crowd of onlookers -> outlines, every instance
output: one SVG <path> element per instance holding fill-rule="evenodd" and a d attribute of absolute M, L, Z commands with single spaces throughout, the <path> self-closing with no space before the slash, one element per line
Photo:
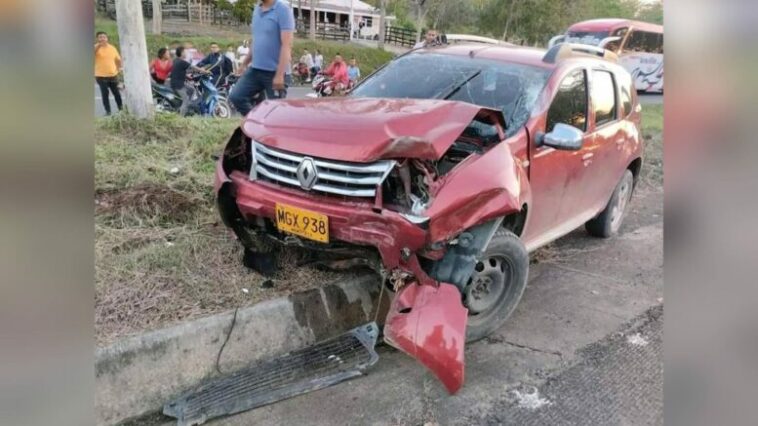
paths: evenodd
<path fill-rule="evenodd" d="M 337 88 L 343 90 L 354 85 L 361 77 L 360 69 L 355 58 L 351 58 L 349 64 L 345 62 L 341 54 L 337 52 L 332 62 L 324 70 L 324 59 L 319 50 L 315 50 L 315 54 L 311 54 L 308 49 L 304 49 L 298 63 L 294 68 L 295 73 L 305 78 L 305 82 L 310 82 L 313 77 L 319 73 L 322 73 L 330 77 L 338 86 Z"/>
<path fill-rule="evenodd" d="M 165 46 L 158 49 L 155 57 L 149 62 L 149 72 L 154 83 L 168 85 L 181 96 L 184 101 L 181 113 L 185 113 L 190 100 L 194 95 L 194 87 L 187 83 L 187 75 L 189 71 L 210 75 L 213 84 L 217 86 L 222 85 L 230 74 L 241 75 L 250 64 L 251 47 L 249 40 L 244 40 L 236 49 L 230 44 L 223 53 L 220 45 L 215 42 L 211 43 L 207 55 L 201 52 L 190 43 L 173 42 L 171 46 Z M 309 82 L 319 73 L 329 76 L 338 94 L 350 88 L 361 78 L 361 72 L 354 57 L 347 64 L 339 52 L 326 67 L 322 53 L 317 49 L 312 55 L 308 49 L 304 49 L 298 61 L 292 66 L 291 73 L 301 77 L 302 82 Z M 107 34 L 99 31 L 95 48 L 95 77 L 101 92 L 103 104 L 107 115 L 111 114 L 110 107 L 109 92 L 113 94 L 118 108 L 122 110 L 122 101 L 119 89 L 118 75 L 121 70 L 121 59 L 117 49 L 109 43 Z"/>

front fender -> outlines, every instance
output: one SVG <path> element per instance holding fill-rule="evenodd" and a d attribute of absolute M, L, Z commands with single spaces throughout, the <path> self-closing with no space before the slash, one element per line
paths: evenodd
<path fill-rule="evenodd" d="M 521 211 L 524 204 L 530 204 L 531 194 L 528 178 L 522 162 L 514 157 L 508 143 L 503 142 L 494 147 L 483 155 L 467 159 L 442 179 L 425 214 L 430 217 L 429 234 L 431 243 L 448 240 L 466 229 L 494 218 Z"/>

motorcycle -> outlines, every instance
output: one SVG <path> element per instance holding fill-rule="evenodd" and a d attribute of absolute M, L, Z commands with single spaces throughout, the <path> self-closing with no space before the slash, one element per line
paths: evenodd
<path fill-rule="evenodd" d="M 331 79 L 322 73 L 318 73 L 312 80 L 312 88 L 315 93 L 310 93 L 305 96 L 312 98 L 326 97 L 331 96 L 334 92 L 334 85 Z"/>
<path fill-rule="evenodd" d="M 220 96 L 219 91 L 211 81 L 211 76 L 207 74 L 192 76 L 188 77 L 195 89 L 188 111 L 188 115 L 195 115 L 210 116 L 220 118 L 229 118 L 231 115 L 231 109 L 228 102 L 225 97 Z M 182 99 L 171 87 L 153 82 L 151 83 L 153 95 L 157 111 L 179 112 L 182 103 Z"/>
<path fill-rule="evenodd" d="M 218 86 L 219 96 L 223 97 L 224 99 L 228 99 L 229 94 L 231 93 L 232 89 L 239 79 L 241 77 L 233 73 L 228 75 L 224 78 L 222 82 L 220 82 Z"/>
<path fill-rule="evenodd" d="M 318 73 L 313 79 L 312 86 L 314 93 L 307 94 L 306 96 L 310 98 L 316 98 L 334 96 L 337 91 L 336 88 L 336 83 L 329 77 L 322 73 Z M 355 83 L 354 81 L 350 81 L 343 93 L 348 93 L 354 87 Z"/>
<path fill-rule="evenodd" d="M 293 68 L 293 75 L 297 80 L 298 83 L 302 85 L 308 82 L 310 77 L 310 71 L 308 67 L 305 63 L 300 62 L 295 66 Z"/>

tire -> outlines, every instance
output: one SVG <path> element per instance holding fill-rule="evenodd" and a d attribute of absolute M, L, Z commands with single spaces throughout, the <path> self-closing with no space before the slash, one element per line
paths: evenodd
<path fill-rule="evenodd" d="M 231 109 L 229 105 L 226 100 L 220 99 L 217 103 L 213 112 L 213 116 L 217 118 L 231 118 Z"/>
<path fill-rule="evenodd" d="M 523 243 L 517 236 L 507 229 L 501 229 L 496 232 L 477 265 L 473 275 L 464 290 L 464 304 L 469 310 L 468 322 L 466 334 L 466 342 L 472 342 L 486 337 L 503 325 L 515 309 L 521 299 L 527 283 L 529 263 L 528 253 Z"/>
<path fill-rule="evenodd" d="M 600 238 L 609 238 L 617 233 L 623 221 L 628 203 L 631 198 L 634 186 L 634 179 L 631 170 L 626 170 L 616 187 L 608 203 L 602 212 L 596 217 L 585 223 L 585 227 L 588 233 L 592 236 Z"/>

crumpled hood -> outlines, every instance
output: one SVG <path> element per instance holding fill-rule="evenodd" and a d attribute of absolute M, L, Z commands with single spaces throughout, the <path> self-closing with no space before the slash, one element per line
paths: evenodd
<path fill-rule="evenodd" d="M 492 114 L 500 119 L 503 114 L 468 103 L 439 100 L 352 98 L 336 98 L 265 101 L 248 114 L 241 127 L 246 135 L 268 146 L 287 151 L 329 159 L 356 162 L 368 162 L 380 159 L 401 158 L 439 159 L 479 113 Z"/>

